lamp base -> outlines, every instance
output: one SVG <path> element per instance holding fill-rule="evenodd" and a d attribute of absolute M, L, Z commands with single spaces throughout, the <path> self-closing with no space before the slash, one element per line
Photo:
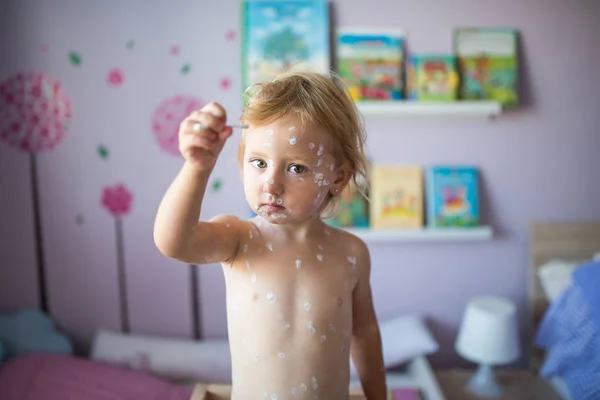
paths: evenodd
<path fill-rule="evenodd" d="M 468 391 L 480 397 L 501 397 L 503 390 L 502 388 L 496 379 L 493 371 L 490 365 L 480 364 L 477 370 L 467 383 L 466 387 Z"/>

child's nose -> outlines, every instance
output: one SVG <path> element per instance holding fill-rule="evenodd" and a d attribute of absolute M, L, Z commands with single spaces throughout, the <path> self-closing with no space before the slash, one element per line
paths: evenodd
<path fill-rule="evenodd" d="M 263 184 L 263 191 L 266 193 L 276 195 L 280 195 L 283 193 L 284 189 L 282 181 L 283 181 L 282 177 L 280 176 L 274 168 L 270 168 L 269 173 L 265 174 L 265 180 Z"/>

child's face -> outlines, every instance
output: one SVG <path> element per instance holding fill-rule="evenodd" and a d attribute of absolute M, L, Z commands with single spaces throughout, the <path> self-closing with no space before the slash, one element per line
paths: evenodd
<path fill-rule="evenodd" d="M 323 203 L 333 189 L 337 174 L 329 137 L 325 131 L 308 126 L 301 133 L 300 120 L 295 114 L 289 114 L 267 125 L 261 126 L 251 126 L 245 133 L 245 148 L 243 162 L 243 176 L 246 199 L 255 212 L 271 222 L 279 224 L 292 224 L 319 216 Z"/>

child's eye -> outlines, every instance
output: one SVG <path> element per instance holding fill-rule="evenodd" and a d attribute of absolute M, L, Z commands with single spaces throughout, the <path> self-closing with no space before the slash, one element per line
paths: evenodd
<path fill-rule="evenodd" d="M 260 169 L 266 168 L 267 165 L 265 161 L 260 159 L 255 159 L 250 161 L 251 165 L 255 168 Z"/>
<path fill-rule="evenodd" d="M 287 169 L 294 174 L 302 174 L 306 172 L 307 170 L 308 169 L 304 166 L 296 164 L 293 164 Z"/>

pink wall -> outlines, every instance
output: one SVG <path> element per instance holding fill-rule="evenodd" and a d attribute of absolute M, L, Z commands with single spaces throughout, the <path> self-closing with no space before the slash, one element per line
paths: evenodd
<path fill-rule="evenodd" d="M 192 337 L 189 268 L 162 257 L 152 245 L 152 223 L 158 202 L 180 165 L 180 159 L 161 150 L 152 134 L 151 115 L 161 101 L 181 93 L 224 103 L 235 120 L 240 109 L 239 37 L 228 41 L 224 35 L 231 29 L 238 30 L 239 8 L 236 0 L 222 0 L 203 7 L 199 1 L 149 2 L 142 7 L 120 2 L 39 1 L 21 2 L 15 0 L 0 2 L 0 81 L 20 71 L 40 70 L 63 82 L 73 104 L 73 118 L 67 138 L 52 151 L 38 155 L 40 197 L 51 310 L 56 322 L 84 347 L 98 327 L 118 328 L 117 251 L 114 218 L 99 204 L 103 187 L 122 182 L 134 193 L 131 213 L 122 219 L 132 332 Z M 528 268 L 527 227 L 532 220 L 600 219 L 600 191 L 597 174 L 600 169 L 600 114 L 598 108 L 600 49 L 598 45 L 600 3 L 593 1 L 534 0 L 523 2 L 461 0 L 450 2 L 435 1 L 347 0 L 333 2 L 336 25 L 392 25 L 407 30 L 410 50 L 420 52 L 450 52 L 452 29 L 457 26 L 509 26 L 521 30 L 524 91 L 522 109 L 505 115 L 494 122 L 426 121 L 401 121 L 368 119 L 370 153 L 376 162 L 419 163 L 462 162 L 480 165 L 484 179 L 484 217 L 498 231 L 494 241 L 475 243 L 378 244 L 371 247 L 374 268 L 372 279 L 376 308 L 381 319 L 405 312 L 425 314 L 443 348 L 432 360 L 438 367 L 458 362 L 451 345 L 466 302 L 475 294 L 508 295 L 526 315 Z M 0 142 L 0 309 L 37 305 L 29 157 Z M 218 266 L 203 267 L 200 274 L 202 327 L 205 338 L 225 336 L 224 283 Z M 215 173 L 224 183 L 222 190 L 208 195 L 203 217 L 229 211 L 244 216 L 246 209 L 234 159 L 235 144 L 229 143 Z M 104 81 L 110 68 L 121 68 L 126 76 L 120 88 L 109 87 Z M 78 68 L 70 64 L 66 55 L 75 49 L 84 59 Z M 96 155 L 97 144 L 104 144 L 112 151 L 107 161 Z M 184 62 L 193 67 L 186 76 L 179 72 Z M 229 90 L 219 86 L 222 78 L 232 79 Z M 181 47 L 178 56 L 169 53 L 172 44 Z M 135 39 L 133 50 L 125 48 L 128 40 Z M 79 213 L 85 218 L 81 225 L 74 223 Z"/>

